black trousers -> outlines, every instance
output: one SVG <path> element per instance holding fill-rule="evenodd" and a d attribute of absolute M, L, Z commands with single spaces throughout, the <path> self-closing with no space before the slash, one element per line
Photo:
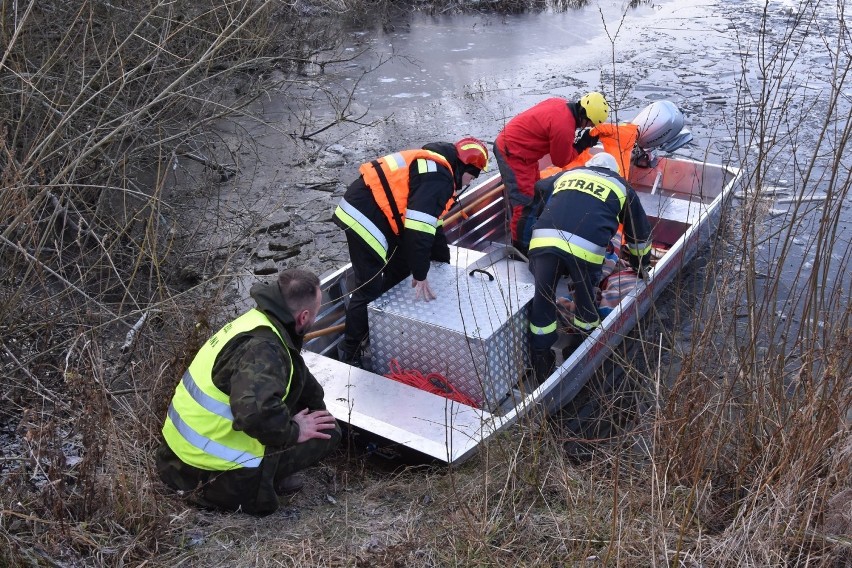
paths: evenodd
<path fill-rule="evenodd" d="M 353 288 L 346 312 L 345 330 L 341 348 L 346 354 L 353 355 L 359 353 L 369 337 L 368 314 L 368 304 L 410 275 L 409 266 L 399 247 L 390 247 L 388 263 L 384 263 L 354 231 L 346 229 L 346 235 L 350 258 L 353 267 L 354 279 L 351 283 Z"/>
<path fill-rule="evenodd" d="M 530 310 L 530 324 L 540 327 L 545 327 L 557 321 L 556 288 L 561 276 L 568 275 L 574 285 L 575 317 L 584 322 L 594 322 L 599 320 L 595 298 L 595 287 L 600 280 L 601 266 L 578 259 L 569 262 L 556 254 L 542 254 L 530 258 L 530 269 L 535 279 L 535 291 Z M 549 349 L 558 338 L 555 329 L 551 334 L 530 334 L 530 346 L 534 349 Z"/>

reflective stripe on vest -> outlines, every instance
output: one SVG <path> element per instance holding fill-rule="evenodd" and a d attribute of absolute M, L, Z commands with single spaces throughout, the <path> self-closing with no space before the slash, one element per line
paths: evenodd
<path fill-rule="evenodd" d="M 334 215 L 344 223 L 348 227 L 361 237 L 362 240 L 376 252 L 383 261 L 387 261 L 388 247 L 388 242 L 385 236 L 379 228 L 367 217 L 344 199 L 341 199 L 340 203 L 335 211 Z"/>
<path fill-rule="evenodd" d="M 426 150 L 407 150 L 384 156 L 376 160 L 381 167 L 389 186 L 398 210 L 404 216 L 407 210 L 410 176 L 410 164 L 417 162 L 417 170 L 420 174 L 437 171 L 438 163 L 449 170 L 450 174 L 454 179 L 453 169 L 448 162 L 442 155 Z M 393 233 L 400 236 L 401 231 L 394 217 L 387 195 L 377 172 L 371 161 L 360 166 L 359 171 L 363 178 L 365 183 L 371 190 L 374 200 L 388 220 Z M 446 204 L 442 216 L 450 209 L 454 202 L 454 197 L 451 197 Z M 404 217 L 401 222 L 407 226 Z"/>
<path fill-rule="evenodd" d="M 586 239 L 570 232 L 553 229 L 536 229 L 532 233 L 529 250 L 545 248 L 556 248 L 569 254 L 594 264 L 603 265 L 606 247 L 597 245 Z"/>
<path fill-rule="evenodd" d="M 268 327 L 278 336 L 292 360 L 290 353 L 278 331 L 267 317 L 257 309 L 252 309 L 226 325 L 209 339 L 200 349 L 175 390 L 162 431 L 167 444 L 181 461 L 196 468 L 213 471 L 223 471 L 245 467 L 258 468 L 265 453 L 265 446 L 256 439 L 243 432 L 234 430 L 229 396 L 216 387 L 212 379 L 212 369 L 218 355 L 231 339 L 239 334 L 263 327 Z M 291 364 L 289 377 L 283 400 L 289 391 L 293 375 L 293 365 Z"/>
<path fill-rule="evenodd" d="M 554 185 L 553 195 L 566 190 L 572 190 L 584 192 L 606 203 L 610 193 L 615 193 L 619 201 L 619 209 L 623 208 L 626 200 L 626 188 L 617 180 L 599 172 L 591 172 L 585 169 L 571 170 L 560 176 Z"/>
<path fill-rule="evenodd" d="M 423 174 L 433 172 L 437 172 L 437 163 L 432 160 L 420 158 L 416 162 L 418 174 Z"/>

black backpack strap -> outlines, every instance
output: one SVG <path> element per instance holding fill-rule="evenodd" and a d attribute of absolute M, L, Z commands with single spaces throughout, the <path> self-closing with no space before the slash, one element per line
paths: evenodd
<path fill-rule="evenodd" d="M 374 160 L 370 163 L 375 169 L 390 205 L 391 210 L 398 227 L 399 235 L 401 235 L 404 225 L 394 197 L 384 172 L 378 160 Z"/>

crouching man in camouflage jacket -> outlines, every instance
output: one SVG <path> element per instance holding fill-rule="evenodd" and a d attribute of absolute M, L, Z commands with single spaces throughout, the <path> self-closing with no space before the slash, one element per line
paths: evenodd
<path fill-rule="evenodd" d="M 278 507 L 278 496 L 301 489 L 301 481 L 294 473 L 310 466 L 330 454 L 341 441 L 341 431 L 334 418 L 326 409 L 322 387 L 308 369 L 300 353 L 303 335 L 314 322 L 321 305 L 320 281 L 313 273 L 295 269 L 281 272 L 276 283 L 257 284 L 249 291 L 257 306 L 226 325 L 202 346 L 175 390 L 163 428 L 164 441 L 157 452 L 157 466 L 161 479 L 172 488 L 193 493 L 194 499 L 199 505 L 262 515 L 273 513 Z"/>

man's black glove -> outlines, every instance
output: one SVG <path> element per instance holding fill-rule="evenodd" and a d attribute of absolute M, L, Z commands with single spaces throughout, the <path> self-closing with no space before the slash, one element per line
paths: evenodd
<path fill-rule="evenodd" d="M 575 140 L 574 145 L 575 150 L 578 154 L 589 148 L 593 147 L 597 144 L 599 140 L 597 136 L 592 136 L 590 130 L 591 129 L 584 129 L 579 137 Z"/>

